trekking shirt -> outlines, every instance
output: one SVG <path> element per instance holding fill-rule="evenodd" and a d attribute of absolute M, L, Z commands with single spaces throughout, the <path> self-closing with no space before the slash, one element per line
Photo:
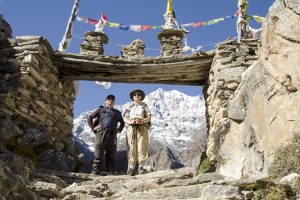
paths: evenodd
<path fill-rule="evenodd" d="M 112 108 L 111 110 L 109 107 L 105 106 L 101 106 L 89 116 L 87 120 L 89 125 L 92 130 L 99 124 L 101 130 L 103 130 L 107 128 L 111 129 L 115 131 L 116 130 L 120 132 L 123 130 L 125 124 L 120 111 L 116 109 Z M 120 124 L 119 128 L 117 128 L 118 123 L 120 123 Z M 94 124 L 93 121 L 95 118 L 96 122 Z"/>
<path fill-rule="evenodd" d="M 146 103 L 142 102 L 141 101 L 139 105 L 137 105 L 134 103 L 130 104 L 126 109 L 123 115 L 123 117 L 125 117 L 130 120 L 134 119 L 135 118 L 143 119 L 147 117 L 147 116 L 151 116 L 151 113 Z M 150 123 L 148 123 L 149 128 L 150 127 Z"/>

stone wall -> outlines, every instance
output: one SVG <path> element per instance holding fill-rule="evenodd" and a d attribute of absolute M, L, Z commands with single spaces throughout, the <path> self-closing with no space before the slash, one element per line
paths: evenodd
<path fill-rule="evenodd" d="M 209 122 L 209 139 L 207 147 L 208 158 L 223 175 L 235 178 L 251 178 L 267 176 L 273 166 L 273 163 L 277 150 L 284 149 L 292 143 L 294 137 L 300 137 L 300 67 L 300 28 L 298 24 L 300 20 L 299 0 L 284 1 L 276 0 L 263 24 L 261 43 L 257 56 L 233 58 L 231 53 L 223 50 L 224 43 L 217 46 L 216 58 L 211 70 L 207 91 L 207 115 Z M 288 166 L 289 158 L 281 158 L 287 161 L 281 168 L 298 173 L 299 166 Z M 247 57 L 259 60 L 249 67 L 253 60 L 248 61 Z M 286 152 L 291 155 L 300 154 L 296 149 L 292 152 Z M 245 45 L 238 45 L 237 52 Z M 234 51 L 235 47 L 229 47 L 230 51 Z M 220 54 L 224 55 L 222 59 Z"/>
<path fill-rule="evenodd" d="M 229 40 L 216 46 L 216 54 L 211 68 L 208 82 L 204 89 L 204 95 L 206 99 L 207 112 L 206 114 L 209 131 L 208 135 L 207 151 L 206 153 L 211 165 L 211 169 L 220 167 L 224 161 L 226 162 L 220 152 L 226 135 L 229 133 L 232 120 L 230 119 L 231 115 L 235 115 L 236 121 L 240 120 L 244 114 L 243 112 L 237 112 L 233 113 L 229 112 L 229 99 L 233 97 L 235 91 L 236 91 L 243 80 L 243 75 L 248 68 L 258 59 L 257 55 L 259 42 L 255 40 L 243 40 L 241 44 L 233 40 Z M 238 145 L 240 144 L 234 144 L 234 140 L 232 140 L 232 144 Z M 239 152 L 235 153 L 239 155 Z M 228 154 L 227 156 L 232 156 Z"/>
<path fill-rule="evenodd" d="M 51 57 L 54 53 L 51 47 L 45 38 L 37 36 L 23 36 L 16 39 L 1 37 L 0 42 L 0 120 L 1 127 L 0 130 L 0 149 L 4 151 L 9 150 L 34 160 L 35 164 L 41 167 L 51 168 L 71 171 L 75 169 L 75 159 L 77 155 L 72 137 L 73 117 L 73 106 L 75 98 L 75 91 L 73 81 L 60 81 L 58 68 L 53 65 L 51 61 Z M 57 163 L 59 159 L 70 164 L 67 166 L 61 163 Z"/>

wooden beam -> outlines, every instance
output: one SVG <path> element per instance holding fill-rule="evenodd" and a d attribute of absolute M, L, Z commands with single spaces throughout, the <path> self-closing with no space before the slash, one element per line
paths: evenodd
<path fill-rule="evenodd" d="M 56 67 L 57 65 L 61 78 L 67 80 L 91 80 L 130 83 L 149 83 L 193 85 L 201 85 L 207 80 L 210 68 L 214 57 L 214 53 L 199 55 L 199 54 L 173 58 L 146 58 L 142 60 L 132 61 L 125 60 L 118 57 L 104 56 L 93 57 L 80 55 L 55 53 L 57 54 L 51 59 Z"/>

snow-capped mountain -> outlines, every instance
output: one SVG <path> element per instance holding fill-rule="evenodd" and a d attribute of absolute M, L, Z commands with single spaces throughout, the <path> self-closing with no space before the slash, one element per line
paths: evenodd
<path fill-rule="evenodd" d="M 150 155 L 157 153 L 160 148 L 168 147 L 176 157 L 180 156 L 186 150 L 192 146 L 195 146 L 194 143 L 203 149 L 205 145 L 206 133 L 205 106 L 203 98 L 199 96 L 192 97 L 175 90 L 169 91 L 165 91 L 160 88 L 146 96 L 144 102 L 146 102 L 152 114 L 152 125 L 150 131 L 150 142 L 149 149 Z M 93 145 L 95 137 L 94 133 L 90 129 L 87 123 L 86 118 L 94 111 L 87 111 L 79 115 L 74 121 L 74 126 L 73 133 L 78 143 L 88 146 L 91 151 L 93 151 Z M 126 150 L 126 146 L 125 142 L 126 132 L 125 127 L 123 131 L 118 137 L 118 150 Z M 124 105 L 114 106 L 123 113 L 130 102 Z"/>

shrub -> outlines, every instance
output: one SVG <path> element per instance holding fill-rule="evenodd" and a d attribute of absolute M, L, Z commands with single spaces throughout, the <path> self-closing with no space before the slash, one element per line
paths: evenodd
<path fill-rule="evenodd" d="M 291 141 L 285 146 L 281 148 L 278 149 L 275 153 L 275 155 L 274 160 L 269 169 L 269 174 L 272 176 L 279 177 L 283 177 L 291 173 L 296 173 L 300 174 L 300 135 L 295 135 Z"/>
<path fill-rule="evenodd" d="M 288 198 L 284 189 L 285 188 L 277 187 L 271 186 L 273 187 L 266 188 L 268 189 L 259 190 L 255 192 L 254 193 L 254 198 L 253 196 L 252 200 L 283 200 Z"/>

